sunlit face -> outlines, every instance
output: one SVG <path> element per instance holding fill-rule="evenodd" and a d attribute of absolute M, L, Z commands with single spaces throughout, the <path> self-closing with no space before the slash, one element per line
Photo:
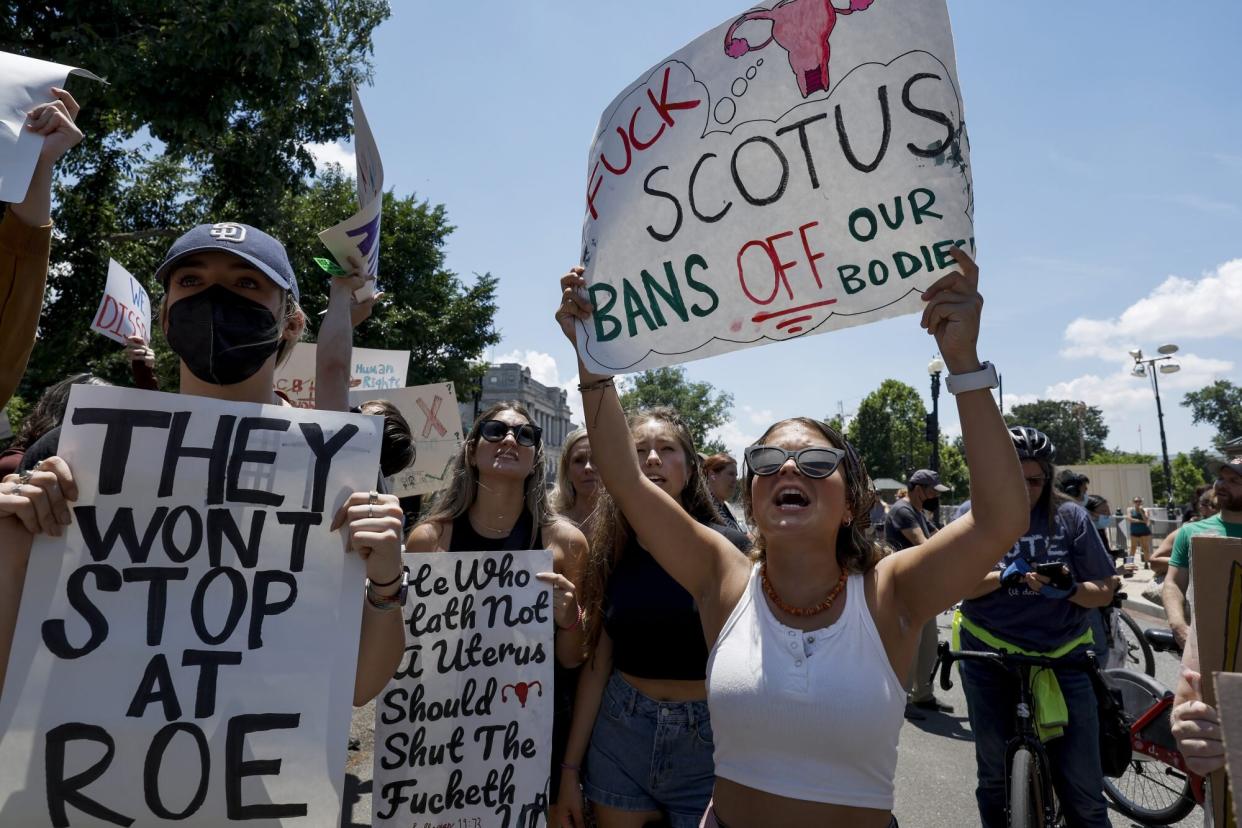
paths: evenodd
<path fill-rule="evenodd" d="M 536 446 L 522 446 L 517 441 L 514 431 L 510 430 L 502 440 L 494 443 L 478 437 L 474 452 L 474 462 L 479 471 L 480 481 L 491 477 L 524 480 L 533 470 L 536 453 Z M 506 409 L 493 414 L 491 418 L 515 427 L 530 423 L 528 419 L 514 410 Z"/>
<path fill-rule="evenodd" d="M 632 433 L 639 464 L 644 475 L 671 496 L 679 499 L 689 479 L 689 469 L 685 452 L 672 425 L 658 420 L 647 420 L 635 427 Z"/>
<path fill-rule="evenodd" d="M 1214 484 L 1214 492 L 1216 496 L 1216 505 L 1217 511 L 1242 511 L 1242 475 L 1232 467 L 1224 466 L 1218 473 L 1218 477 Z"/>
<path fill-rule="evenodd" d="M 217 284 L 267 307 L 278 320 L 284 317 L 284 291 L 254 266 L 240 257 L 224 251 L 205 251 L 191 254 L 178 262 L 170 273 L 166 296 L 166 304 L 170 306 L 179 300 L 195 294 Z"/>
<path fill-rule="evenodd" d="M 848 517 L 847 489 L 843 462 L 826 478 L 818 479 L 806 477 L 799 472 L 791 456 L 776 473 L 766 476 L 755 475 L 751 482 L 752 510 L 756 526 L 765 537 L 770 539 L 786 533 L 810 531 L 825 535 L 838 529 Z M 794 422 L 782 425 L 768 434 L 762 443 L 793 451 L 815 446 L 835 447 L 822 433 L 803 424 Z"/>
<path fill-rule="evenodd" d="M 590 500 L 595 496 L 599 485 L 599 479 L 595 469 L 591 462 L 591 449 L 589 439 L 583 438 L 576 441 L 570 453 L 568 472 L 570 482 L 576 495 Z"/>
<path fill-rule="evenodd" d="M 730 463 L 708 475 L 708 485 L 711 492 L 716 499 L 725 502 L 731 501 L 735 495 L 738 477 L 737 463 Z"/>
<path fill-rule="evenodd" d="M 1021 461 L 1022 472 L 1025 479 L 1030 508 L 1034 509 L 1038 502 L 1048 480 L 1038 461 L 1027 459 Z"/>

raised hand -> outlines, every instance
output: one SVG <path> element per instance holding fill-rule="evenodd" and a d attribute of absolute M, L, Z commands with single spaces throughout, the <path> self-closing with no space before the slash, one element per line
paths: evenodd
<path fill-rule="evenodd" d="M 581 295 L 587 285 L 582 275 L 585 269 L 579 265 L 560 278 L 561 300 L 554 315 L 564 335 L 576 348 L 576 329 L 575 320 L 587 321 L 592 317 L 592 305 Z"/>
<path fill-rule="evenodd" d="M 941 354 L 952 374 L 968 373 L 979 369 L 980 364 L 977 357 L 977 345 L 983 299 L 978 290 L 979 270 L 974 261 L 963 251 L 955 247 L 950 252 L 960 268 L 938 279 L 921 297 L 927 302 L 920 325 L 935 337 Z"/>
<path fill-rule="evenodd" d="M 397 496 L 372 492 L 352 493 L 334 518 L 330 532 L 343 527 L 347 536 L 347 550 L 358 554 L 366 563 L 367 577 L 374 583 L 390 583 L 400 574 L 402 543 L 402 511 Z"/>
<path fill-rule="evenodd" d="M 83 139 L 83 133 L 76 125 L 75 121 L 80 108 L 73 96 L 63 89 L 52 87 L 50 92 L 57 100 L 37 106 L 28 113 L 27 129 L 45 138 L 39 157 L 40 163 L 50 166 Z"/>
<path fill-rule="evenodd" d="M 145 363 L 147 367 L 153 369 L 155 362 L 154 353 L 145 340 L 140 336 L 132 335 L 126 338 L 125 352 L 128 360 L 132 362 L 141 362 Z"/>

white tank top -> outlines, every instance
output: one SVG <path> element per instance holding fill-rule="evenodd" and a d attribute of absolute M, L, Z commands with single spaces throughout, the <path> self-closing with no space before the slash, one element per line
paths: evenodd
<path fill-rule="evenodd" d="M 727 620 L 709 656 L 707 668 L 708 699 L 713 733 L 716 775 L 748 787 L 799 800 L 887 810 L 893 809 L 898 737 L 903 721 L 906 691 L 894 672 L 867 605 L 862 574 L 848 577 L 845 609 L 837 622 L 822 629 L 804 632 L 779 623 L 766 603 L 756 565 L 744 593 Z"/>

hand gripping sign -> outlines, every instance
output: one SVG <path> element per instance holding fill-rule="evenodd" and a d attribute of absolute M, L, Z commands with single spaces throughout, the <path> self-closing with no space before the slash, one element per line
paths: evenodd
<path fill-rule="evenodd" d="M 581 255 L 594 317 L 579 327 L 579 349 L 589 370 L 605 373 L 638 371 L 922 310 L 919 294 L 955 265 L 948 252 L 955 244 L 973 253 L 973 204 L 966 132 L 945 0 L 766 0 L 760 6 L 732 18 L 656 65 L 620 94 L 603 114 L 589 154 Z"/>
<path fill-rule="evenodd" d="M 45 138 L 25 128 L 28 112 L 36 106 L 54 101 L 49 89 L 54 86 L 63 87 L 71 74 L 101 82 L 105 81 L 85 70 L 0 51 L 0 202 L 20 203 L 25 199 Z"/>

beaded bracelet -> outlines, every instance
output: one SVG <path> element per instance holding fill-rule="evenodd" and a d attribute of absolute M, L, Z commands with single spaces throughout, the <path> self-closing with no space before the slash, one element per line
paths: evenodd
<path fill-rule="evenodd" d="M 583 624 L 585 612 L 581 605 L 577 605 L 577 619 L 571 626 L 563 627 L 557 624 L 557 628 L 563 631 L 573 631 L 579 628 Z"/>
<path fill-rule="evenodd" d="M 568 770 L 578 772 L 581 770 L 580 765 L 573 764 L 562 762 L 560 766 L 562 770 Z"/>

